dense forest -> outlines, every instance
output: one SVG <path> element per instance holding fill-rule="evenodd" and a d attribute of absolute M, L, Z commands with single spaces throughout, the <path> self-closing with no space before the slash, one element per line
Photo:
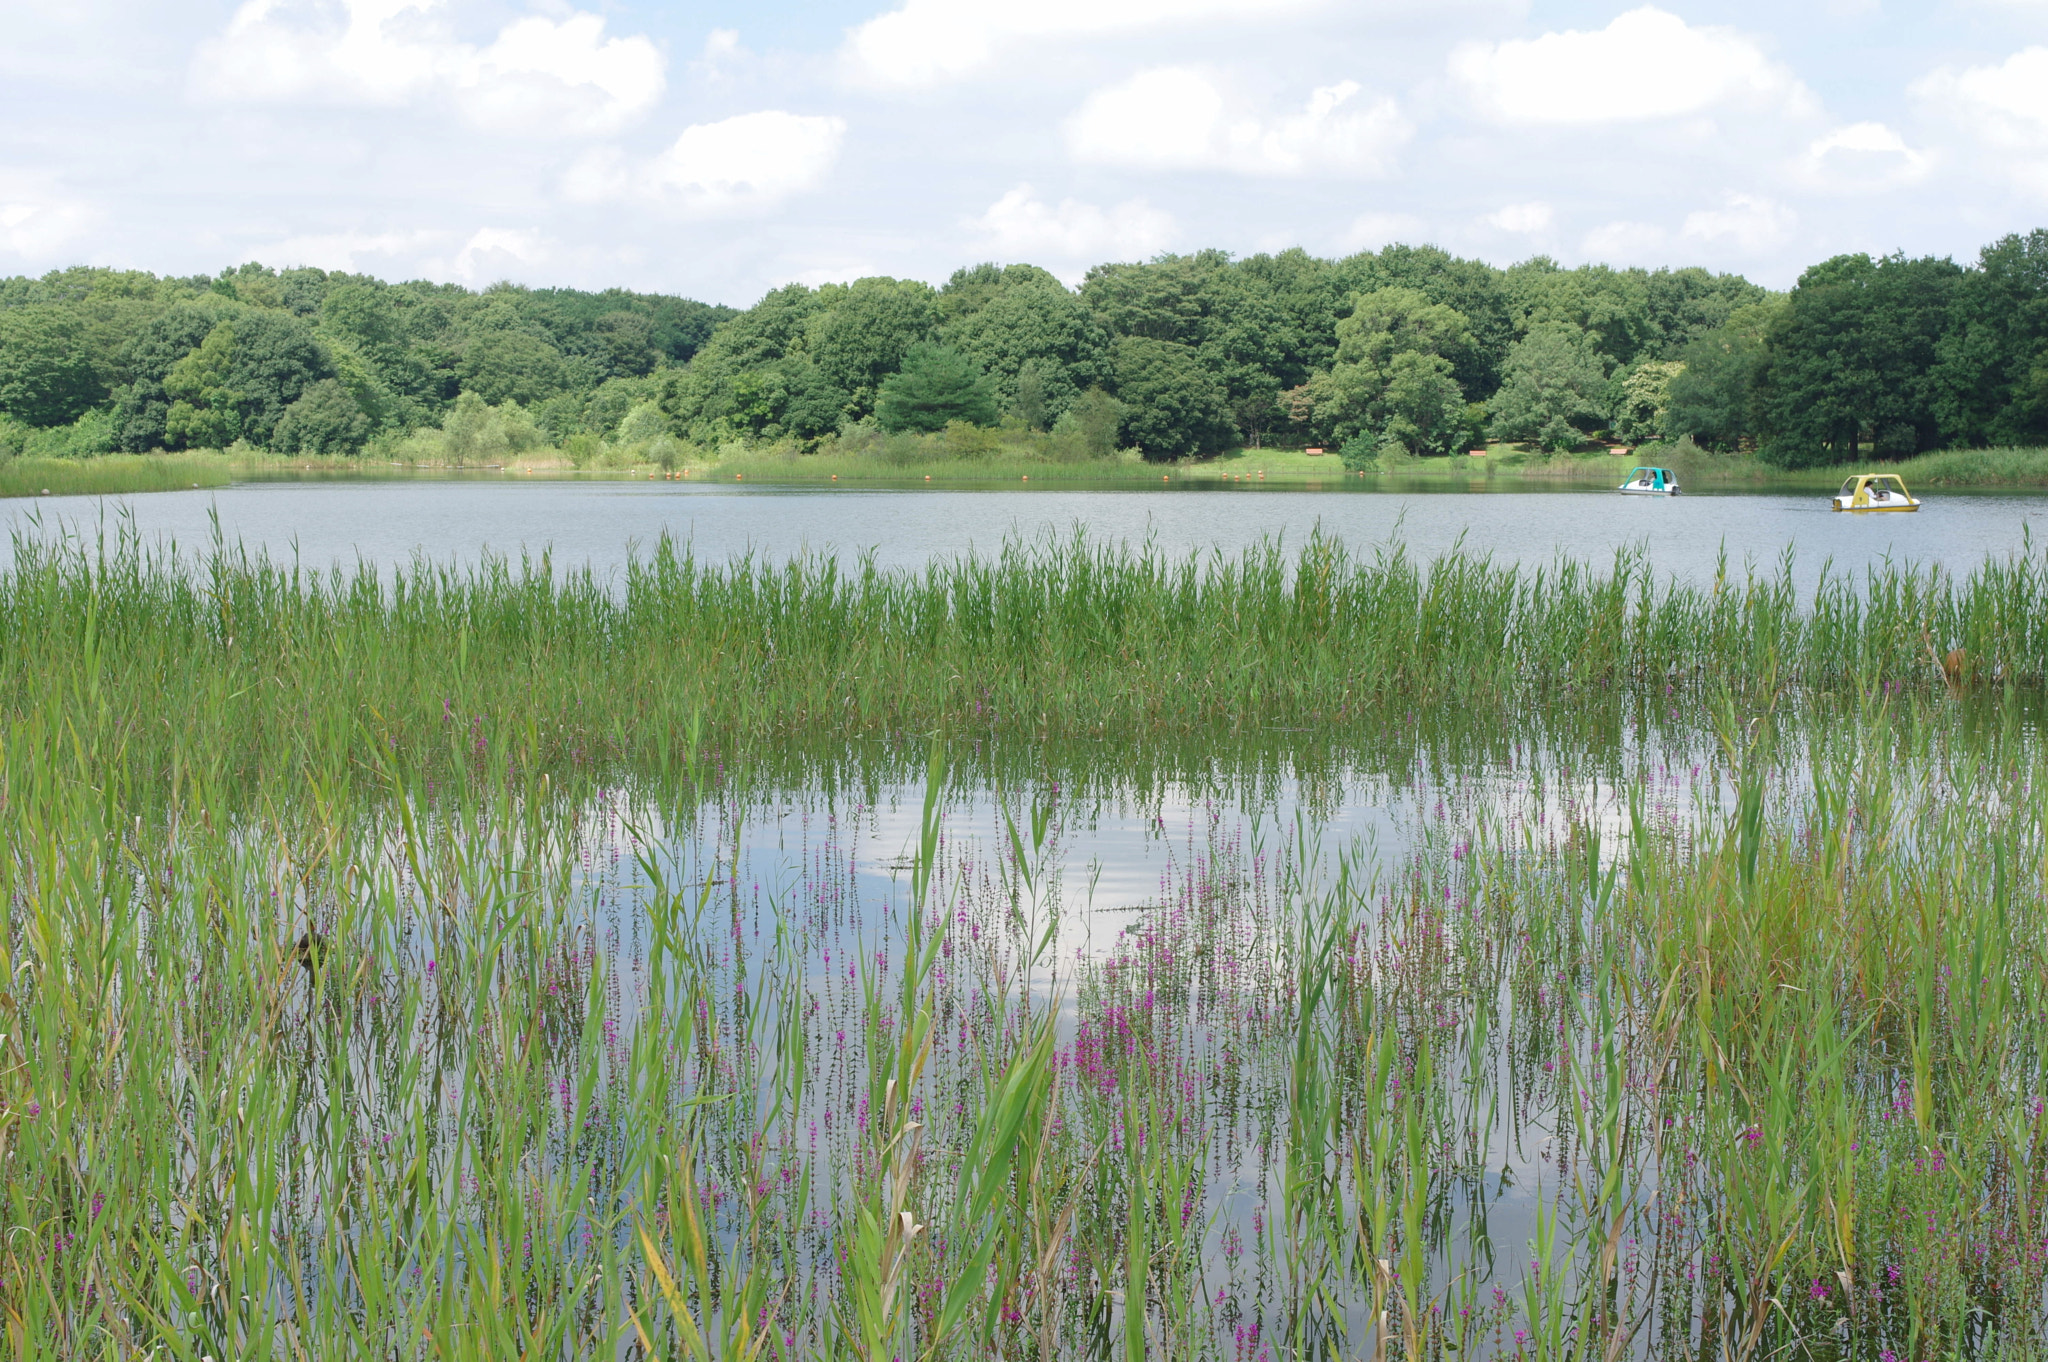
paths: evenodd
<path fill-rule="evenodd" d="M 739 442 L 804 450 L 871 432 L 1036 429 L 1098 453 L 1134 448 L 1155 459 L 1211 454 L 1244 445 L 1322 443 L 1343 448 L 1347 462 L 1453 452 L 1490 437 L 1561 451 L 1594 439 L 1680 439 L 1793 468 L 1957 446 L 2048 443 L 2048 229 L 1996 241 L 1968 268 L 1942 258 L 1840 256 L 1808 269 L 1787 294 L 1700 269 L 1564 268 L 1544 257 L 1502 269 L 1426 247 L 1394 246 L 1330 261 L 1296 250 L 1237 259 L 1219 250 L 1094 267 L 1076 290 L 1030 264 L 961 268 L 943 287 L 889 278 L 776 289 L 744 312 L 659 294 L 383 282 L 362 275 L 244 265 L 211 279 L 80 268 L 0 281 L 0 456 L 239 447 L 285 454 L 461 455 L 464 449 L 559 447 L 579 455 L 619 442 L 715 452 Z"/>

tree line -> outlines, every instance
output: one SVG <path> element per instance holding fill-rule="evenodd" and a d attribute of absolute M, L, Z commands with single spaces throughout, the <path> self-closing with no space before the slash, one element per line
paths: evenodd
<path fill-rule="evenodd" d="M 715 450 L 738 441 L 810 448 L 833 436 L 1013 425 L 1168 459 L 1273 443 L 1340 446 L 1349 462 L 1451 453 L 1491 437 L 1562 451 L 1595 439 L 1681 439 L 1790 468 L 1963 445 L 2048 443 L 2048 230 L 1995 241 L 1968 267 L 1940 257 L 1842 255 L 1808 269 L 1787 293 L 1700 269 L 1565 268 L 1543 256 L 1504 269 L 1428 247 L 1395 246 L 1331 260 L 1296 250 L 1238 258 L 1217 250 L 1094 267 L 1076 290 L 1031 264 L 963 267 L 942 286 L 891 278 L 775 289 L 744 312 L 660 294 L 382 282 L 364 275 L 250 265 L 192 279 L 84 268 L 0 281 L 0 447 L 62 453 L 246 446 L 284 453 L 352 454 L 432 429 L 455 435 L 499 422 L 553 444 L 657 437 Z"/>
<path fill-rule="evenodd" d="M 286 454 L 356 454 L 376 440 L 441 426 L 463 404 L 515 405 L 553 439 L 614 430 L 635 405 L 652 401 L 665 373 L 687 363 L 734 310 L 666 295 L 495 286 L 481 291 L 420 281 L 394 285 L 360 274 L 245 265 L 214 276 L 175 277 L 84 267 L 0 280 L 0 416 L 15 449 L 64 454 L 247 446 Z"/>

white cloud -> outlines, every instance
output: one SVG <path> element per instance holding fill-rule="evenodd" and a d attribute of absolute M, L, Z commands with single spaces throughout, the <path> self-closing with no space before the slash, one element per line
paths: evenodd
<path fill-rule="evenodd" d="M 1424 238 L 1428 230 L 1422 219 L 1411 214 L 1379 211 L 1368 211 L 1357 216 L 1339 237 L 1341 248 L 1353 251 L 1378 249 L 1395 242 L 1414 242 Z"/>
<path fill-rule="evenodd" d="M 1522 124 L 1589 124 L 1656 119 L 1697 113 L 1725 102 L 1767 100 L 1805 108 L 1812 97 L 1785 68 L 1769 60 L 1754 39 L 1728 28 L 1690 26 L 1676 16 L 1649 5 L 1621 14 L 1602 30 L 1551 32 L 1534 39 L 1463 45 L 1450 56 L 1450 73 L 1464 87 L 1475 108 L 1498 121 Z"/>
<path fill-rule="evenodd" d="M 1091 35 L 1169 26 L 1180 29 L 1204 20 L 1246 20 L 1313 7 L 1324 0 L 1041 0 L 1034 4 L 992 3 L 988 0 L 909 0 L 849 32 L 843 55 L 853 77 L 861 83 L 894 88 L 928 87 L 960 79 L 987 65 L 999 47 L 1011 41 Z"/>
<path fill-rule="evenodd" d="M 2048 147 L 2048 47 L 2034 46 L 2016 53 L 1997 65 L 1961 69 L 1939 68 L 1912 86 L 1914 94 L 1995 145 L 2023 148 Z"/>
<path fill-rule="evenodd" d="M 516 269 L 544 263 L 552 253 L 547 241 L 540 233 L 532 230 L 485 228 L 475 232 L 458 252 L 454 260 L 454 273 L 467 280 L 504 277 Z"/>
<path fill-rule="evenodd" d="M 742 45 L 738 31 L 730 28 L 717 28 L 708 34 L 696 64 L 697 68 L 704 73 L 715 76 L 724 75 L 728 67 L 736 65 L 752 56 Z"/>
<path fill-rule="evenodd" d="M 1604 224 L 1589 231 L 1582 241 L 1581 255 L 1589 261 L 1633 263 L 1646 260 L 1660 260 L 1669 235 L 1662 227 L 1636 221 L 1622 220 Z"/>
<path fill-rule="evenodd" d="M 219 36 L 200 44 L 190 72 L 196 94 L 226 102 L 309 99 L 372 104 L 399 104 L 432 84 L 447 41 L 427 17 L 437 0 L 349 0 L 291 5 L 282 0 L 245 0 Z"/>
<path fill-rule="evenodd" d="M 399 106 L 436 92 L 450 97 L 469 122 L 494 130 L 525 133 L 604 133 L 626 126 L 653 107 L 665 86 L 665 59 L 646 36 L 607 38 L 599 15 L 573 11 L 558 21 L 535 15 L 513 21 L 482 49 L 454 40 L 434 16 L 442 0 L 246 0 L 220 35 L 200 45 L 190 74 L 195 94 L 217 102 L 302 102 Z"/>
<path fill-rule="evenodd" d="M 665 87 L 664 58 L 645 36 L 605 39 L 603 18 L 593 14 L 575 13 L 558 23 L 533 15 L 508 25 L 491 46 L 456 63 L 454 80 L 466 113 L 475 123 L 494 128 L 529 130 L 558 126 L 574 132 L 607 133 L 632 123 L 657 103 Z"/>
<path fill-rule="evenodd" d="M 288 238 L 258 250 L 257 257 L 280 267 L 308 266 L 337 271 L 354 272 L 361 268 L 362 257 L 380 257 L 388 260 L 403 256 L 412 256 L 434 244 L 442 234 L 424 231 L 375 233 L 349 232 L 307 234 Z"/>
<path fill-rule="evenodd" d="M 0 170 L 0 251 L 41 260 L 75 240 L 98 216 L 91 206 L 59 189 L 46 176 Z"/>
<path fill-rule="evenodd" d="M 1147 169 L 1225 169 L 1254 174 L 1290 175 L 1316 172 L 1380 174 L 1412 131 L 1390 98 L 1360 98 L 1360 86 L 1349 81 L 1314 90 L 1301 111 L 1268 118 L 1239 106 L 1207 75 L 1191 68 L 1158 68 L 1092 94 L 1066 124 L 1068 148 L 1080 161 Z"/>
<path fill-rule="evenodd" d="M 1554 216 L 1552 206 L 1542 202 L 1529 202 L 1505 206 L 1486 216 L 1485 221 L 1498 230 L 1518 234 L 1534 234 L 1544 231 L 1550 226 Z"/>
<path fill-rule="evenodd" d="M 1835 129 L 1812 143 L 1797 165 L 1804 178 L 1817 187 L 1852 188 L 1882 188 L 1911 183 L 1922 178 L 1930 167 L 1931 157 L 1908 146 L 1900 135 L 1882 123 L 1862 122 Z"/>
<path fill-rule="evenodd" d="M 788 281 L 816 288 L 829 284 L 848 284 L 860 279 L 878 276 L 887 272 L 870 260 L 847 256 L 834 263 L 798 267 L 789 273 Z"/>
<path fill-rule="evenodd" d="M 1070 198 L 1052 206 L 1037 197 L 1030 185 L 1020 185 L 1004 195 L 968 225 L 978 230 L 996 251 L 1011 258 L 1042 254 L 1057 258 L 1109 257 L 1142 259 L 1166 248 L 1174 238 L 1175 225 L 1171 216 L 1146 204 L 1142 199 L 1133 199 L 1107 209 Z"/>
<path fill-rule="evenodd" d="M 811 116 L 770 109 L 686 128 L 669 149 L 648 161 L 634 163 L 614 148 L 603 148 L 586 155 L 570 172 L 564 188 L 571 198 L 590 202 L 630 199 L 676 202 L 688 210 L 706 215 L 766 209 L 820 184 L 837 160 L 845 131 L 845 120 L 830 116 Z"/>
<path fill-rule="evenodd" d="M 1684 237 L 1713 242 L 1728 241 L 1743 252 L 1758 253 L 1788 242 L 1797 223 L 1797 214 L 1790 209 L 1762 197 L 1731 192 L 1720 209 L 1695 211 L 1687 216 L 1682 228 Z"/>

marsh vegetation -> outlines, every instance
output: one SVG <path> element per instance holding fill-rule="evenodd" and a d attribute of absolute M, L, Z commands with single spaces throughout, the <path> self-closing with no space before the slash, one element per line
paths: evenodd
<path fill-rule="evenodd" d="M 1189 561 L 1060 541 L 908 575 L 803 562 L 705 565 L 664 544 L 616 583 L 529 563 L 308 573 L 223 546 L 185 561 L 120 540 L 20 542 L 0 588 L 0 826 L 6 834 L 0 1110 L 9 1232 L 0 1245 L 0 1313 L 17 1356 L 917 1358 L 2014 1358 L 2039 1356 L 2047 1326 L 2048 792 L 2039 779 L 2048 561 L 2020 555 L 1961 579 L 1894 566 L 1795 595 L 1788 574 L 1660 584 L 1630 561 L 1522 572 L 1470 557 L 1351 556 L 1330 542 Z M 1107 826 L 1144 851 L 1113 894 L 1080 855 Z M 1369 836 L 1333 817 L 1350 800 L 1383 814 Z"/>

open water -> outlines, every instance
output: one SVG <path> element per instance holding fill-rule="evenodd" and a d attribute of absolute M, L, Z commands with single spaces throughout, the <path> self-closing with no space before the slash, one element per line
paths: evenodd
<path fill-rule="evenodd" d="M 8 503 L 0 512 L 11 530 L 60 527 L 89 534 L 123 516 L 145 537 L 200 550 L 212 540 L 216 516 L 222 536 L 321 568 L 333 563 L 472 562 L 482 555 L 550 554 L 557 568 L 589 566 L 606 576 L 668 534 L 709 562 L 751 553 L 776 561 L 799 553 L 829 553 L 851 562 L 866 553 L 887 569 L 997 549 L 1006 538 L 1070 534 L 1078 527 L 1098 541 L 1152 542 L 1171 553 L 1236 551 L 1265 538 L 1297 546 L 1318 526 L 1360 551 L 1396 540 L 1424 560 L 1461 544 L 1503 560 L 1538 565 L 1562 555 L 1603 563 L 1623 548 L 1640 547 L 1661 574 L 1709 580 L 1724 549 L 1731 567 L 1770 569 L 1792 548 L 1798 577 L 1809 585 L 1826 563 L 1851 574 L 1885 558 L 1941 565 L 1958 572 L 2022 548 L 2028 533 L 2048 533 L 2048 496 L 1932 495 L 1915 514 L 1834 514 L 1820 493 L 1700 495 L 1648 499 L 1587 490 L 1405 492 L 1192 487 L 1178 490 L 966 490 L 789 487 L 500 479 L 247 483 L 224 489 L 125 497 L 57 497 Z"/>

